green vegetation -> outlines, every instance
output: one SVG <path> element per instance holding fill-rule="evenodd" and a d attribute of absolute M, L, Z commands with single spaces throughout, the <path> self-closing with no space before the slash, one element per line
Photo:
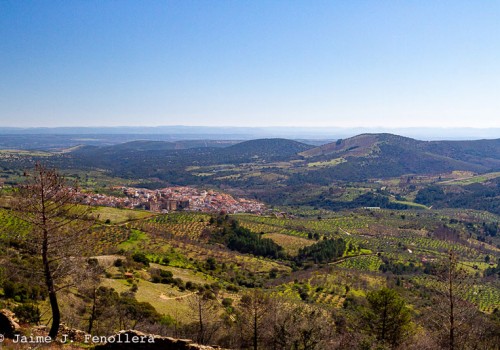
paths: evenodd
<path fill-rule="evenodd" d="M 478 175 L 471 175 L 464 177 L 456 179 L 444 181 L 442 181 L 438 184 L 449 185 L 469 185 L 475 183 L 483 183 L 497 178 L 500 177 L 500 172 L 491 172 L 493 173 L 489 173 Z"/>
<path fill-rule="evenodd" d="M 95 207 L 92 211 L 93 216 L 98 220 L 104 223 L 121 224 L 133 220 L 141 219 L 153 216 L 152 212 L 145 211 L 113 208 L 111 207 Z"/>
<path fill-rule="evenodd" d="M 369 321 L 369 324 L 375 334 L 377 339 L 383 343 L 388 343 L 392 347 L 399 345 L 404 338 L 406 333 L 411 325 L 411 316 L 410 311 L 406 304 L 405 300 L 393 290 L 386 288 L 376 291 L 372 291 L 367 294 L 367 298 L 369 305 L 369 310 L 366 317 Z"/>
<path fill-rule="evenodd" d="M 447 257 L 454 252 L 460 272 L 460 291 L 455 297 L 457 312 L 474 321 L 456 330 L 462 348 L 495 348 L 500 332 L 500 245 L 498 205 L 498 176 L 493 173 L 496 143 L 424 143 L 391 135 L 366 135 L 315 148 L 300 143 L 277 140 L 258 141 L 217 149 L 179 149 L 173 149 L 170 144 L 152 151 L 153 144 L 144 143 L 98 149 L 101 157 L 95 158 L 96 149 L 75 149 L 61 157 L 32 154 L 7 155 L 0 159 L 5 178 L 0 211 L 0 304 L 16 312 L 26 324 L 47 323 L 48 291 L 33 275 L 33 269 L 41 260 L 27 250 L 22 240 L 32 229 L 10 205 L 15 183 L 23 179 L 22 169 L 42 156 L 62 168 L 72 159 L 66 173 L 90 191 L 120 195 L 119 186 L 136 182 L 152 188 L 173 184 L 187 184 L 267 201 L 269 209 L 261 214 L 239 214 L 188 212 L 155 213 L 115 208 L 92 207 L 91 238 L 98 243 L 87 247 L 92 250 L 91 257 L 71 256 L 67 282 L 71 285 L 61 296 L 62 321 L 97 335 L 108 335 L 129 326 L 151 333 L 194 339 L 228 348 L 257 348 L 351 349 L 442 348 L 447 335 L 432 323 L 447 320 L 446 275 Z M 490 147 L 489 159 L 483 159 L 485 145 Z M 73 218 L 70 211 L 60 220 Z M 85 166 L 93 167 L 86 176 Z"/>
<path fill-rule="evenodd" d="M 229 249 L 238 251 L 242 253 L 250 253 L 254 255 L 276 259 L 285 257 L 282 247 L 276 244 L 273 240 L 266 238 L 262 238 L 262 235 L 253 232 L 239 225 L 237 221 L 228 217 L 219 216 L 216 220 L 213 220 L 217 225 L 218 232 L 211 238 L 216 241 L 220 241 L 225 243 Z"/>
<path fill-rule="evenodd" d="M 300 249 L 297 257 L 297 261 L 302 262 L 311 260 L 315 263 L 321 263 L 330 262 L 344 255 L 346 248 L 346 242 L 341 238 L 336 239 L 328 239 L 320 241 L 310 246 Z"/>

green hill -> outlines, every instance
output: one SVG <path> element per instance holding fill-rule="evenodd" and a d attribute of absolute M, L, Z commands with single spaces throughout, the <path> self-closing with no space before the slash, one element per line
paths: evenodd
<path fill-rule="evenodd" d="M 464 170 L 476 172 L 484 172 L 493 171 L 500 168 L 500 139 L 492 140 L 466 141 L 421 141 L 390 134 L 364 134 L 344 140 L 340 140 L 308 150 L 299 154 L 311 162 L 326 162 L 340 158 L 346 161 L 334 163 L 332 167 L 322 167 L 308 172 L 303 179 L 307 182 L 314 182 L 318 179 L 363 180 L 373 178 L 395 177 L 405 174 L 434 174 L 448 172 L 454 170 Z"/>

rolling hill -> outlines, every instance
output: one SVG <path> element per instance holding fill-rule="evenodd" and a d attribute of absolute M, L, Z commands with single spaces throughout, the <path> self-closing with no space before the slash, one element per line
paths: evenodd
<path fill-rule="evenodd" d="M 306 152 L 314 147 L 301 142 L 285 139 L 272 138 L 274 139 L 261 139 L 242 142 L 220 151 L 221 156 L 227 156 L 233 158 L 236 156 L 241 158 L 271 160 L 278 159 L 287 159 L 295 157 L 302 152 Z"/>
<path fill-rule="evenodd" d="M 168 183 L 190 185 L 203 184 L 251 189 L 258 183 L 260 187 L 304 185 L 325 186 L 335 181 L 360 181 L 398 177 L 409 174 L 423 175 L 448 173 L 457 170 L 484 173 L 500 170 L 500 139 L 469 141 L 422 141 L 391 134 L 363 134 L 351 138 L 338 140 L 318 147 L 287 139 L 261 139 L 236 143 L 215 141 L 177 142 L 137 141 L 108 146 L 84 146 L 66 154 L 40 160 L 62 169 L 67 168 L 100 169 L 120 177 L 140 179 L 154 178 Z M 15 166 L 10 162 L 9 167 Z"/>
<path fill-rule="evenodd" d="M 399 176 L 405 174 L 432 174 L 448 172 L 454 170 L 466 170 L 480 173 L 500 169 L 500 139 L 492 140 L 464 141 L 421 141 L 390 134 L 365 134 L 327 144 L 299 153 L 310 162 L 319 161 L 327 162 L 333 159 L 342 158 L 346 160 L 331 167 L 325 167 L 312 171 L 310 175 L 315 178 L 322 177 L 344 180 L 358 180 Z"/>

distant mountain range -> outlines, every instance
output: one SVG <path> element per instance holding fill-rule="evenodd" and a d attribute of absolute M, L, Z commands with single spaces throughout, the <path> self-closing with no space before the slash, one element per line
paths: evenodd
<path fill-rule="evenodd" d="M 500 128 L 433 128 L 429 127 L 411 128 L 390 128 L 386 127 L 364 128 L 318 127 L 234 127 L 182 126 L 160 126 L 156 127 L 53 127 L 47 128 L 43 127 L 23 128 L 0 127 L 0 146 L 2 146 L 2 137 L 10 135 L 40 135 L 41 139 L 45 135 L 56 135 L 60 138 L 64 136 L 67 140 L 76 139 L 87 139 L 91 142 L 81 141 L 85 144 L 94 144 L 98 141 L 112 144 L 140 139 L 145 140 L 170 141 L 187 140 L 248 140 L 262 138 L 283 138 L 299 140 L 336 140 L 340 138 L 346 138 L 365 133 L 391 133 L 423 140 L 457 140 L 490 139 L 500 137 Z"/>
<path fill-rule="evenodd" d="M 356 206 L 380 206 L 397 208 L 405 205 L 391 202 L 387 195 L 378 194 L 374 197 L 361 197 L 354 201 L 337 199 L 335 189 L 359 186 L 364 189 L 373 189 L 374 180 L 397 179 L 407 175 L 431 175 L 422 177 L 438 179 L 454 171 L 466 171 L 486 175 L 484 183 L 461 187 L 451 186 L 445 189 L 450 202 L 428 202 L 443 207 L 456 207 L 473 208 L 500 213 L 500 198 L 497 194 L 500 188 L 500 138 L 487 140 L 449 141 L 424 141 L 387 133 L 365 134 L 316 145 L 283 138 L 268 138 L 245 141 L 229 140 L 154 141 L 150 140 L 140 140 L 108 145 L 82 145 L 68 149 L 64 152 L 54 151 L 51 155 L 26 152 L 18 156 L 0 158 L 0 166 L 4 169 L 24 171 L 38 161 L 62 170 L 96 170 L 112 176 L 136 181 L 136 187 L 158 188 L 170 185 L 187 185 L 230 190 L 256 198 L 270 204 L 283 205 L 302 205 L 332 209 Z M 427 185 L 419 185 L 410 191 L 416 192 Z"/>
<path fill-rule="evenodd" d="M 92 169 L 102 169 L 113 175 L 133 179 L 156 179 L 164 184 L 194 185 L 201 184 L 249 188 L 253 186 L 291 186 L 308 184 L 326 186 L 335 181 L 361 181 L 397 177 L 410 174 L 441 174 L 459 170 L 483 173 L 500 171 L 500 139 L 459 141 L 422 141 L 392 134 L 382 133 L 378 134 L 363 134 L 318 145 L 281 138 L 268 138 L 245 141 L 229 140 L 201 140 L 167 141 L 137 140 L 123 143 L 99 145 L 82 145 L 68 149 L 64 152 L 56 152 L 54 157 L 44 157 L 39 160 L 57 168 Z M 12 162 L 3 167 L 13 167 Z M 37 138 L 31 137 L 35 143 Z"/>
<path fill-rule="evenodd" d="M 364 134 L 318 146 L 286 139 L 260 139 L 237 143 L 209 144 L 177 143 L 153 141 L 137 141 L 102 147 L 81 147 L 70 154 L 74 162 L 86 166 L 112 170 L 122 176 L 127 174 L 142 178 L 153 176 L 169 181 L 200 181 L 186 168 L 194 166 L 205 167 L 220 165 L 230 165 L 235 169 L 242 164 L 252 164 L 262 168 L 266 164 L 264 172 L 268 173 L 273 172 L 292 181 L 301 181 L 307 183 L 327 183 L 333 180 L 353 181 L 380 178 L 395 177 L 406 174 L 432 174 L 449 172 L 455 170 L 464 170 L 480 173 L 500 170 L 500 139 L 467 141 L 422 141 L 391 134 Z M 246 170 L 234 170 L 231 174 L 241 176 Z M 287 165 L 273 163 L 277 162 L 287 162 Z M 210 176 L 206 181 L 213 181 Z"/>

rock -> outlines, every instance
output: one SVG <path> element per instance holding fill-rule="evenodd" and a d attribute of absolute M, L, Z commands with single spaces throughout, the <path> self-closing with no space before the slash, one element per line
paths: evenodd
<path fill-rule="evenodd" d="M 18 333 L 20 327 L 18 323 L 19 322 L 15 315 L 12 311 L 6 309 L 2 309 L 1 311 L 0 309 L 0 334 L 2 334 L 7 338 L 14 338 L 14 334 Z"/>
<path fill-rule="evenodd" d="M 209 350 L 220 349 L 222 348 L 196 344 L 187 339 L 178 339 L 148 334 L 134 330 L 124 330 L 113 336 L 105 337 L 107 339 L 107 343 L 102 345 L 97 345 L 93 348 L 96 350 L 126 350 L 130 349 L 147 350 Z"/>
<path fill-rule="evenodd" d="M 86 338 L 87 336 L 88 338 L 88 333 L 84 332 L 84 331 L 72 328 L 67 327 L 65 324 L 61 323 L 60 326 L 58 334 L 58 339 L 64 339 L 67 341 L 84 342 Z"/>

